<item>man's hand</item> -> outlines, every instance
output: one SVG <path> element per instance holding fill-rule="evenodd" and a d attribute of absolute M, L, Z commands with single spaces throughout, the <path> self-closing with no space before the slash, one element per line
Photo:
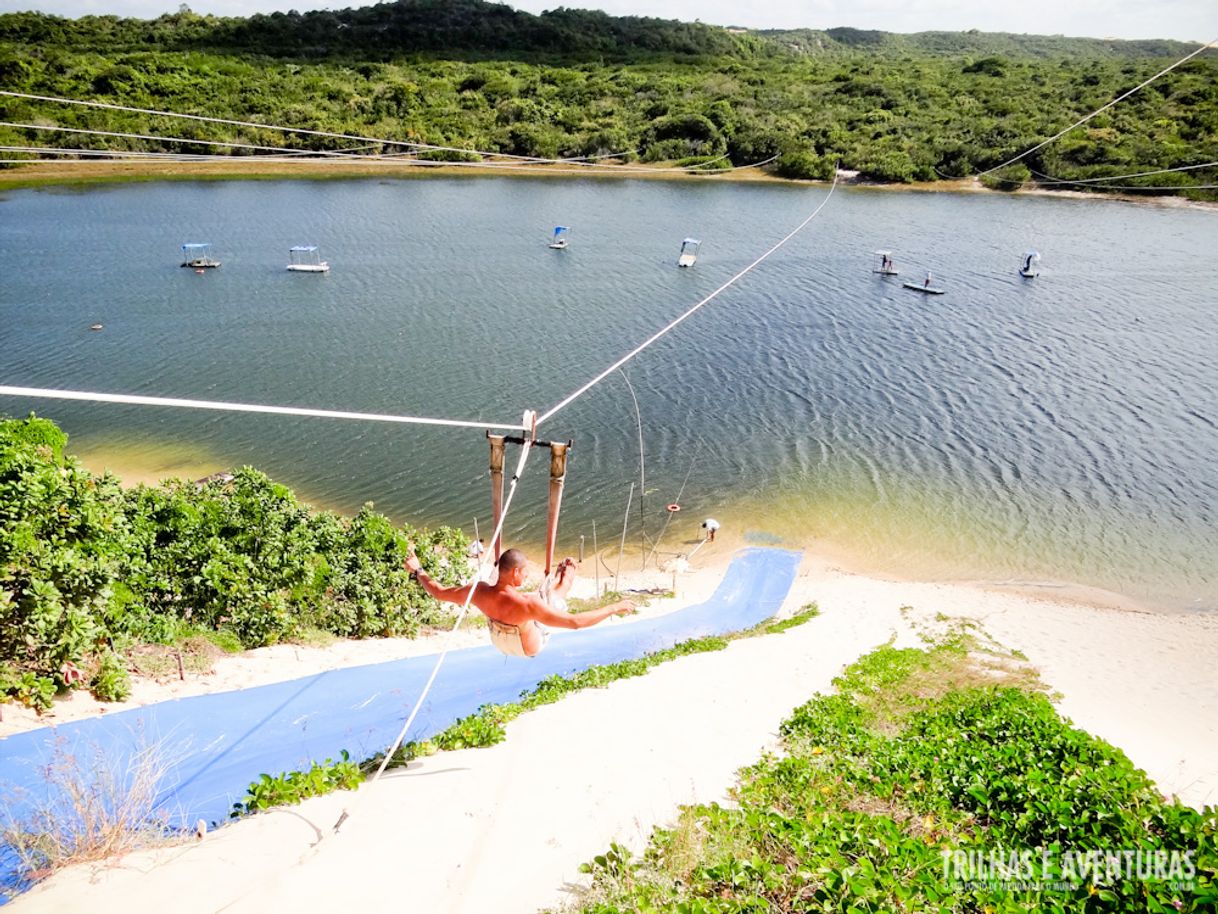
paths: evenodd
<path fill-rule="evenodd" d="M 406 570 L 411 573 L 418 573 L 421 569 L 421 564 L 414 551 L 412 546 L 409 553 L 404 560 L 403 565 Z"/>
<path fill-rule="evenodd" d="M 637 613 L 637 608 L 633 603 L 627 600 L 623 600 L 616 604 L 613 610 L 614 615 L 624 616 Z"/>

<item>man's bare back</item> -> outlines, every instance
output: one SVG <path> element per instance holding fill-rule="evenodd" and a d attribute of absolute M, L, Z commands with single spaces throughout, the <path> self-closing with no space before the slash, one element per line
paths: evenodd
<path fill-rule="evenodd" d="M 577 613 L 566 611 L 566 597 L 575 578 L 575 561 L 567 558 L 560 565 L 547 599 L 518 591 L 527 576 L 527 561 L 521 550 L 509 549 L 501 555 L 498 564 L 498 577 L 493 584 L 477 584 L 470 602 L 490 620 L 493 640 L 498 626 L 500 635 L 511 637 L 518 634 L 522 655 L 534 656 L 544 647 L 546 634 L 539 626 L 570 629 L 582 629 L 596 624 L 613 615 L 625 615 L 637 611 L 632 603 L 625 600 L 600 608 Z M 470 585 L 446 587 L 437 584 L 423 571 L 413 551 L 403 564 L 432 597 L 448 602 L 463 604 L 469 597 Z"/>

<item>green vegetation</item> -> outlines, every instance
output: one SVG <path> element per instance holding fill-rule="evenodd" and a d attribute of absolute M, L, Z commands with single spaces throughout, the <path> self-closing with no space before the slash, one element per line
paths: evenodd
<path fill-rule="evenodd" d="M 903 35 L 847 29 L 759 33 L 654 19 L 614 18 L 597 12 L 558 9 L 536 16 L 476 0 L 401 0 L 360 9 L 220 18 L 183 11 L 150 21 L 89 16 L 71 20 L 33 13 L 0 15 L 0 87 L 8 90 L 371 137 L 393 152 L 391 139 L 544 158 L 618 154 L 625 160 L 752 163 L 778 155 L 777 174 L 792 178 L 825 178 L 837 162 L 871 180 L 902 183 L 973 175 L 1030 148 L 1137 85 L 1189 50 L 1188 44 L 1166 41 L 1129 42 L 968 32 Z M 1072 181 L 1218 161 L 1218 53 L 1203 54 L 1027 159 L 996 184 L 1017 187 L 1037 172 Z M 160 136 L 160 140 L 66 134 L 23 128 L 0 128 L 2 144 L 250 155 L 254 150 L 198 146 L 192 139 L 323 151 L 363 145 L 354 141 L 5 98 L 0 107 L 7 121 Z M 1184 189 L 1213 181 L 1213 171 L 1197 170 L 1118 182 L 1212 198 L 1212 191 Z M 469 159 L 464 152 L 433 151 L 429 159 Z"/>
<path fill-rule="evenodd" d="M 142 643 L 172 645 L 197 654 L 201 637 L 225 650 L 251 648 L 299 638 L 318 639 L 318 631 L 344 637 L 413 635 L 423 626 L 449 617 L 401 568 L 408 541 L 416 544 L 420 558 L 436 580 L 454 585 L 464 570 L 465 538 L 460 531 L 444 528 L 431 532 L 396 526 L 367 505 L 353 518 L 309 510 L 288 489 L 248 466 L 231 476 L 198 483 L 179 481 L 124 490 L 112 476 L 93 476 L 64 453 L 67 437 L 51 421 L 33 417 L 0 423 L 0 701 L 15 699 L 41 710 L 49 708 L 57 690 L 84 686 L 103 700 L 122 700 L 129 692 L 127 653 Z"/>
<path fill-rule="evenodd" d="M 685 808 L 674 828 L 656 831 L 640 860 L 616 844 L 587 865 L 595 880 L 580 910 L 588 914 L 651 912 L 718 914 L 799 910 L 845 912 L 1146 912 L 1211 911 L 1218 900 L 1218 810 L 1197 811 L 1161 797 L 1147 777 L 1119 751 L 1060 719 L 1026 665 L 960 631 L 921 650 L 879 649 L 853 665 L 835 682 L 838 692 L 803 704 L 782 726 L 785 754 L 766 757 L 743 772 L 732 809 L 715 804 Z M 1067 854 L 1126 851 L 1190 852 L 1193 875 L 1177 872 L 1177 881 L 1133 878 L 1108 880 L 1102 867 L 1077 873 Z M 972 876 L 952 861 L 1026 851 L 1031 869 L 1005 882 L 1000 874 Z"/>
<path fill-rule="evenodd" d="M 341 789 L 355 789 L 364 779 L 359 766 L 350 760 L 349 754 L 344 750 L 338 762 L 327 759 L 322 763 L 314 763 L 308 771 L 290 773 L 278 776 L 263 774 L 258 781 L 251 784 L 244 801 L 234 804 L 231 819 L 279 806 L 296 805 L 308 798 L 325 794 Z"/>

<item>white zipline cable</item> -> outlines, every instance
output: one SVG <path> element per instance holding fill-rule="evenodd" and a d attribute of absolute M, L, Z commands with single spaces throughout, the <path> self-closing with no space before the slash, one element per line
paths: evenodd
<path fill-rule="evenodd" d="M 832 195 L 837 183 L 837 172 L 835 168 L 834 180 L 826 197 L 812 213 L 778 242 L 747 266 L 671 322 L 585 384 L 543 414 L 538 419 L 538 426 L 575 400 L 638 354 L 669 332 L 743 277 L 784 245 L 814 219 L 828 202 Z"/>
<path fill-rule="evenodd" d="M 366 790 L 357 793 L 350 809 L 344 808 L 333 827 L 333 832 L 337 833 L 343 824 L 357 809 L 362 799 L 380 778 L 411 727 L 450 650 L 453 635 L 467 614 L 475 591 L 481 582 L 483 569 L 491 553 L 488 549 L 480 556 L 476 572 L 469 586 L 468 593 L 455 622 L 449 632 L 431 673 L 397 737 L 386 753 L 374 776 L 368 780 Z M 521 448 L 521 452 L 500 517 L 490 540 L 492 544 L 496 543 L 501 535 L 509 509 L 532 446 L 532 438 L 528 437 Z M 526 413 L 526 425 L 530 414 Z"/>
<path fill-rule="evenodd" d="M 10 396 L 187 408 L 206 410 L 226 411 L 370 421 L 393 423 L 488 429 L 528 430 L 522 424 L 516 424 L 431 418 L 267 405 L 91 392 L 0 385 L 0 395 Z"/>
<path fill-rule="evenodd" d="M 1073 124 L 1046 140 L 1003 163 L 978 173 L 973 177 L 981 177 L 1008 166 L 1018 161 L 1058 139 L 1062 136 L 1080 126 L 1104 111 L 1131 96 L 1146 86 L 1218 43 L 1218 38 L 1201 46 L 1186 56 L 1167 67 L 1148 79 L 1077 121 Z"/>

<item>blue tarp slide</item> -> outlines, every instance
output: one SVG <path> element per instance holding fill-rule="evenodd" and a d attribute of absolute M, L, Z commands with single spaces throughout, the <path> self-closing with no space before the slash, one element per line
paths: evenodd
<path fill-rule="evenodd" d="M 47 793 L 46 766 L 55 758 L 71 757 L 86 770 L 98 759 L 117 772 L 143 747 L 154 747 L 171 765 L 156 805 L 172 826 L 189 827 L 199 819 L 221 824 L 259 774 L 303 770 L 347 750 L 356 761 L 384 751 L 396 737 L 435 664 L 435 654 L 388 662 L 333 670 L 298 679 L 249 689 L 185 698 L 0 739 L 0 800 L 18 818 Z M 793 581 L 801 553 L 752 547 L 736 554 L 716 592 L 706 602 L 664 615 L 577 631 L 554 631 L 544 652 L 533 659 L 506 658 L 490 645 L 451 651 L 405 740 L 429 738 L 485 704 L 514 701 L 546 677 L 642 656 L 690 639 L 731 632 L 754 625 L 777 613 Z M 15 863 L 9 850 L 0 846 L 0 904 L 6 887 L 15 888 Z"/>

